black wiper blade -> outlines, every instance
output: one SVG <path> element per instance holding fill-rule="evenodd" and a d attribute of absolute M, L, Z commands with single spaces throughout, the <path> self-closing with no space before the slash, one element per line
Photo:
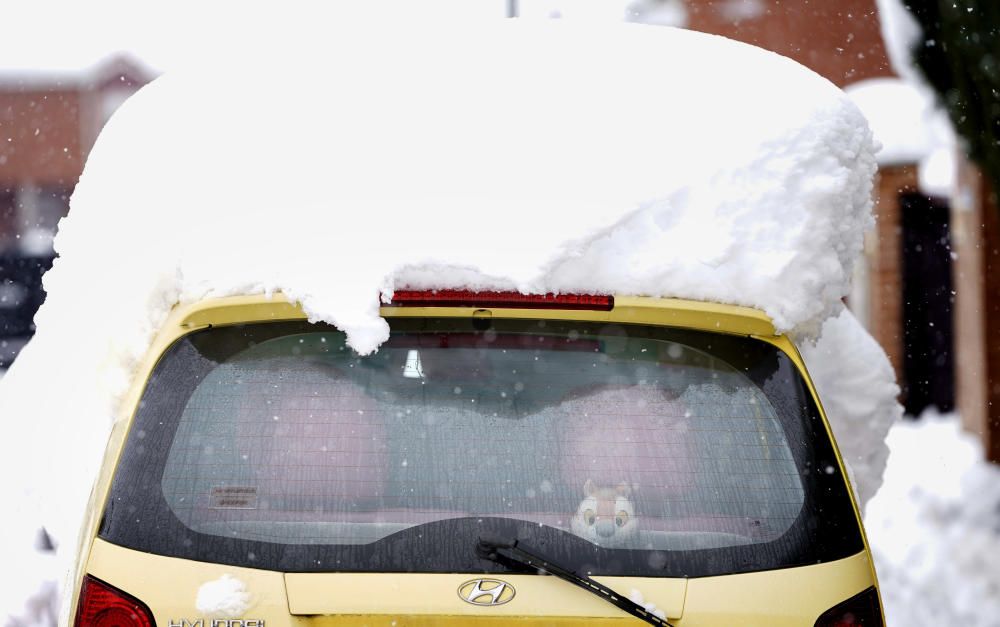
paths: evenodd
<path fill-rule="evenodd" d="M 671 623 L 652 614 L 640 605 L 585 575 L 580 575 L 546 559 L 521 546 L 518 540 L 484 535 L 479 538 L 475 551 L 479 557 L 507 566 L 515 565 L 550 574 L 582 588 L 624 611 L 650 624 L 666 627 L 674 627 Z"/>

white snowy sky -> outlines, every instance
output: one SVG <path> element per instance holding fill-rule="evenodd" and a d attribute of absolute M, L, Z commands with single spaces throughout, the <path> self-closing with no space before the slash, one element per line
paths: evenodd
<path fill-rule="evenodd" d="M 40 0 L 28 2 L 0 0 L 5 28 L 0 41 L 0 71 L 73 71 L 88 68 L 115 51 L 129 51 L 154 69 L 166 70 L 204 46 L 218 45 L 226 40 L 226 34 L 241 28 L 241 24 L 270 24 L 274 28 L 260 32 L 262 45 L 282 45 L 282 37 L 293 37 L 297 25 L 308 23 L 315 28 L 317 22 L 362 18 L 408 22 L 430 19 L 462 21 L 505 17 L 507 0 L 391 0 L 348 2 L 320 6 L 301 3 L 263 3 L 223 1 L 199 2 L 184 0 L 167 3 L 140 2 L 123 0 L 95 0 L 84 3 L 72 0 Z M 255 19 L 263 14 L 273 19 Z"/>
<path fill-rule="evenodd" d="M 156 3 L 121 0 L 93 0 L 86 3 L 72 0 L 0 0 L 5 29 L 0 40 L 0 73 L 40 72 L 69 73 L 92 67 L 102 59 L 117 52 L 127 51 L 153 69 L 161 72 L 198 55 L 201 49 L 225 45 L 228 33 L 251 28 L 247 24 L 268 24 L 267 29 L 260 32 L 261 46 L 281 46 L 284 38 L 295 38 L 303 27 L 313 33 L 325 23 L 355 19 L 417 24 L 422 21 L 461 23 L 485 19 L 499 19 L 507 16 L 508 0 L 362 0 L 322 4 L 297 2 L 263 3 L 226 1 L 196 2 L 189 0 Z M 567 19 L 620 20 L 633 0 L 516 0 L 520 16 L 528 18 L 546 18 L 555 14 Z"/>

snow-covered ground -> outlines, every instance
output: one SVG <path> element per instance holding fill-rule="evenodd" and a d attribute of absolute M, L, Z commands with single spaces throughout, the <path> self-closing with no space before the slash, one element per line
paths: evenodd
<path fill-rule="evenodd" d="M 887 439 L 891 452 L 880 492 L 869 502 L 865 519 L 883 595 L 889 627 L 996 627 L 1000 622 L 1000 482 L 1000 467 L 985 463 L 979 439 L 961 431 L 957 417 L 928 413 L 918 421 L 902 421 L 893 427 Z"/>
<path fill-rule="evenodd" d="M 32 517 L 19 512 L 17 517 L 5 516 L 4 529 L 5 539 L 3 543 L 5 562 L 11 566 L 0 573 L 0 627 L 52 627 L 56 625 L 59 611 L 61 570 L 55 553 L 41 548 L 38 542 L 40 531 L 32 526 Z"/>

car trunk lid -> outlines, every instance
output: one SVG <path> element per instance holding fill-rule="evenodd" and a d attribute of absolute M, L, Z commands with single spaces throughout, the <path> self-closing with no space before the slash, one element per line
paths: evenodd
<path fill-rule="evenodd" d="M 298 616 L 313 616 L 315 625 L 340 624 L 342 617 L 354 615 L 378 615 L 389 616 L 478 618 L 508 620 L 529 615 L 550 624 L 557 619 L 601 618 L 606 619 L 629 618 L 627 614 L 599 598 L 552 576 L 526 575 L 478 575 L 443 573 L 286 573 L 285 580 L 290 614 Z M 645 600 L 654 604 L 670 618 L 679 618 L 683 613 L 687 579 L 678 578 L 593 577 L 626 597 L 639 590 Z M 489 594 L 478 597 L 480 604 L 469 602 L 475 582 L 480 582 L 480 589 L 489 590 L 495 582 L 511 588 L 513 594 L 506 592 L 498 596 L 497 603 L 491 603 Z"/>

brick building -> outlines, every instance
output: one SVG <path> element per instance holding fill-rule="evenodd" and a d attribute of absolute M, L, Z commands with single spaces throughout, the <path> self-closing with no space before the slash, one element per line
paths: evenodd
<path fill-rule="evenodd" d="M 778 53 L 793 59 L 815 71 L 840 87 L 868 78 L 891 76 L 892 72 L 883 42 L 875 0 L 734 0 L 686 0 L 688 28 L 746 42 Z"/>
<path fill-rule="evenodd" d="M 0 74 L 0 252 L 36 244 L 17 241 L 35 230 L 54 232 L 56 224 L 68 209 L 68 199 L 81 173 L 87 155 L 103 125 L 118 106 L 140 86 L 152 79 L 148 71 L 123 57 L 108 60 L 89 70 L 72 73 Z"/>
<path fill-rule="evenodd" d="M 31 318 L 41 299 L 39 276 L 51 263 L 53 238 L 59 221 L 68 212 L 70 196 L 81 174 L 86 157 L 104 123 L 124 100 L 152 78 L 151 72 L 125 57 L 115 57 L 88 69 L 72 72 L 0 72 L 0 369 L 11 360 L 32 331 Z"/>

